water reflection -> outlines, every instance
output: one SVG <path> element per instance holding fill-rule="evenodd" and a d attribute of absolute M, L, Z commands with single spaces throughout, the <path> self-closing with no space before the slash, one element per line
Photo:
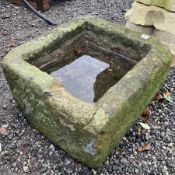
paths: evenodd
<path fill-rule="evenodd" d="M 119 80 L 116 76 L 116 72 L 111 67 L 109 62 L 109 64 L 107 63 L 87 55 L 82 55 L 84 56 L 79 57 L 69 64 L 57 70 L 52 72 L 51 75 L 63 85 L 63 87 L 76 97 L 87 102 L 95 102 L 113 85 Z"/>

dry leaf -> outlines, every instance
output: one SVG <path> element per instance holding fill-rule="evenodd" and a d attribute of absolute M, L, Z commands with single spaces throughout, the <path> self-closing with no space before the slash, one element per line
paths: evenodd
<path fill-rule="evenodd" d="M 163 94 L 164 96 L 168 96 L 172 94 L 166 89 L 165 89 Z"/>
<path fill-rule="evenodd" d="M 145 108 L 143 113 L 142 114 L 143 117 L 148 116 L 152 115 L 151 114 L 151 110 L 147 107 L 148 108 Z"/>
<path fill-rule="evenodd" d="M 114 70 L 112 69 L 108 69 L 109 72 L 112 72 Z"/>
<path fill-rule="evenodd" d="M 162 102 L 164 98 L 159 92 L 154 98 L 155 102 L 156 101 Z"/>
<path fill-rule="evenodd" d="M 139 152 L 142 152 L 147 151 L 151 149 L 151 145 L 149 144 L 145 144 L 142 146 L 137 148 L 138 153 Z"/>
<path fill-rule="evenodd" d="M 149 119 L 150 114 L 151 116 L 151 111 L 147 106 L 144 110 L 143 114 L 142 112 L 142 116 L 144 119 L 144 123 L 147 123 Z"/>
<path fill-rule="evenodd" d="M 76 48 L 74 49 L 75 53 L 79 55 L 83 53 L 83 49 L 81 48 Z"/>
<path fill-rule="evenodd" d="M 15 39 L 14 38 L 10 38 L 10 40 L 8 42 L 7 47 L 11 48 L 14 47 L 15 47 Z"/>
<path fill-rule="evenodd" d="M 138 123 L 145 129 L 149 130 L 150 128 L 151 127 L 147 124 L 140 122 Z"/>
<path fill-rule="evenodd" d="M 167 91 L 166 90 L 163 94 L 164 98 L 168 101 L 172 103 L 173 101 L 171 97 L 171 93 Z"/>
<path fill-rule="evenodd" d="M 2 135 L 6 134 L 7 130 L 6 132 L 6 128 L 2 127 L 0 129 L 0 134 Z"/>

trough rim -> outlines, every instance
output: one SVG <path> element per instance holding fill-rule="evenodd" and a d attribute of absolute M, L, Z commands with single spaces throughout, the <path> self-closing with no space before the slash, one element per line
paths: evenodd
<path fill-rule="evenodd" d="M 151 37 L 144 39 L 143 34 L 134 32 L 122 26 L 106 21 L 102 19 L 90 16 L 81 17 L 61 25 L 50 31 L 46 34 L 23 44 L 10 51 L 4 58 L 2 62 L 2 66 L 11 70 L 20 76 L 23 80 L 35 85 L 39 89 L 38 94 L 45 95 L 48 101 L 52 105 L 59 106 L 58 110 L 63 107 L 68 111 L 69 118 L 65 118 L 72 124 L 78 126 L 79 129 L 95 135 L 101 134 L 106 132 L 111 133 L 116 133 L 115 128 L 110 128 L 110 124 L 113 125 L 116 121 L 118 116 L 123 109 L 123 106 L 126 106 L 130 104 L 130 100 L 134 96 L 147 84 L 149 79 L 153 79 L 155 75 L 163 69 L 165 69 L 162 74 L 164 75 L 172 60 L 172 56 L 167 48 L 162 44 L 158 42 L 155 38 Z M 34 57 L 43 51 L 49 46 L 53 44 L 55 40 L 64 38 L 65 35 L 73 30 L 77 30 L 79 28 L 90 30 L 100 30 L 109 33 L 111 36 L 116 35 L 116 36 L 120 35 L 128 40 L 147 46 L 150 48 L 145 57 L 143 58 L 129 71 L 96 102 L 97 103 L 92 104 L 85 102 L 73 96 L 66 90 L 50 75 L 40 70 L 35 66 L 29 63 L 28 64 L 29 58 Z M 108 144 L 104 149 L 109 150 L 114 146 L 113 140 L 116 140 L 114 135 L 110 140 Z M 97 162 L 101 165 L 102 158 L 97 156 Z M 151 100 L 152 96 L 144 102 L 145 106 Z M 161 86 L 159 84 L 155 86 L 155 91 Z M 89 166 L 94 167 L 99 166 L 89 163 Z M 61 97 L 65 100 L 60 101 L 60 93 Z M 140 105 L 138 109 L 143 108 Z M 105 153 L 104 157 L 109 155 Z M 136 119 L 132 119 L 132 123 Z M 157 62 L 158 66 L 155 66 Z M 130 89 L 128 94 L 128 88 Z M 75 129 L 71 128 L 69 129 L 73 130 Z M 83 162 L 88 163 L 83 160 Z"/>

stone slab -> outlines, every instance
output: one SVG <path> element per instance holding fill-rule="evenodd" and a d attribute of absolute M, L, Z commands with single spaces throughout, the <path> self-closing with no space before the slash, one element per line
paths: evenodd
<path fill-rule="evenodd" d="M 133 24 L 129 22 L 126 22 L 126 27 L 130 29 L 131 30 L 139 32 L 143 34 L 151 35 L 157 38 L 158 40 L 169 48 L 174 58 L 172 63 L 171 66 L 171 67 L 175 67 L 175 36 L 173 34 L 161 31 L 156 29 L 152 27 L 150 27 L 138 25 Z"/>
<path fill-rule="evenodd" d="M 152 5 L 161 7 L 173 12 L 175 12 L 175 0 L 136 0 L 134 1 L 138 2 L 148 5 Z"/>
<path fill-rule="evenodd" d="M 145 6 L 145 5 L 140 3 L 134 2 L 131 9 L 126 13 L 126 18 L 129 22 L 137 25 L 148 26 L 154 26 L 156 29 L 161 30 L 166 32 L 171 33 L 175 35 L 175 13 L 172 13 L 167 11 L 162 8 L 161 8 L 154 6 Z"/>
<path fill-rule="evenodd" d="M 131 23 L 128 21 L 127 21 L 125 26 L 129 29 L 134 31 L 149 35 L 152 35 L 154 28 L 155 27 L 146 26 L 138 25 Z"/>
<path fill-rule="evenodd" d="M 57 27 L 48 33 L 30 41 L 10 51 L 4 58 L 2 63 L 3 69 L 13 95 L 18 105 L 23 112 L 28 121 L 37 129 L 46 136 L 54 143 L 63 149 L 73 157 L 84 163 L 89 167 L 96 168 L 101 165 L 140 115 L 145 107 L 159 90 L 166 76 L 172 61 L 172 56 L 167 48 L 151 37 L 144 39 L 140 33 L 136 33 L 123 27 L 95 17 L 83 17 Z M 55 61 L 46 55 L 58 50 L 65 54 L 69 51 L 64 48 L 66 44 L 74 41 L 74 37 L 81 36 L 88 38 L 86 44 L 97 39 L 98 47 L 103 47 L 103 50 L 110 49 L 112 53 L 125 55 L 129 53 L 130 59 L 123 56 L 123 60 L 132 60 L 136 65 L 121 78 L 120 81 L 113 86 L 94 104 L 84 102 L 74 97 L 67 91 L 55 79 L 45 72 L 42 71 L 34 64 L 37 60 L 44 61 L 44 58 L 51 59 L 50 61 Z M 75 46 L 71 45 L 70 50 Z"/>
<path fill-rule="evenodd" d="M 153 33 L 153 37 L 154 35 L 158 40 L 159 38 L 159 42 L 160 41 L 168 47 L 175 58 L 175 35 L 171 34 L 172 33 L 165 32 L 155 29 Z"/>

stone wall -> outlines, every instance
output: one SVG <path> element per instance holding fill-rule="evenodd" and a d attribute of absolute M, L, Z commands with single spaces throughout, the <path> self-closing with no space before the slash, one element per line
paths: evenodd
<path fill-rule="evenodd" d="M 164 44 L 169 47 L 169 48 L 174 56 L 175 58 L 175 0 L 134 0 L 136 1 L 132 4 L 132 8 L 125 14 L 127 20 L 126 27 L 139 32 L 154 36 Z M 172 64 L 175 65 L 175 63 Z"/>

